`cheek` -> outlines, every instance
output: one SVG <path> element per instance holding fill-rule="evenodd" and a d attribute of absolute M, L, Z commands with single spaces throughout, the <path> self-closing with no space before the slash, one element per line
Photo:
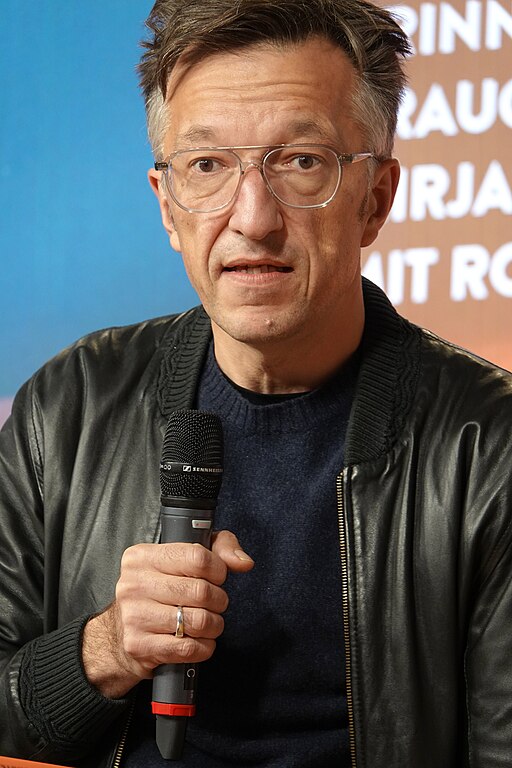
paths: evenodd
<path fill-rule="evenodd" d="M 200 269 L 204 270 L 212 267 L 217 254 L 221 259 L 225 253 L 225 249 L 217 242 L 226 230 L 226 217 L 216 217 L 206 214 L 186 214 L 181 215 L 175 214 L 175 225 L 176 237 L 180 245 L 180 250 L 185 261 L 191 261 L 195 265 L 200 265 Z"/>
<path fill-rule="evenodd" d="M 174 215 L 174 227 L 182 250 L 191 252 L 210 251 L 222 228 L 222 223 L 207 214 L 192 214 L 181 211 L 178 214 L 175 210 Z"/>
<path fill-rule="evenodd" d="M 198 284 L 204 279 L 204 274 L 207 268 L 207 263 L 203 255 L 192 248 L 190 244 L 185 244 L 182 254 L 182 260 L 189 279 L 196 289 Z"/>
<path fill-rule="evenodd" d="M 194 227 L 190 218 L 193 215 L 174 211 L 173 216 L 173 233 L 171 236 L 171 245 L 174 249 L 182 254 L 185 264 L 192 258 L 198 249 L 198 245 L 201 241 L 197 234 L 197 227 Z"/>
<path fill-rule="evenodd" d="M 198 294 L 211 284 L 210 270 L 211 262 L 211 251 L 215 238 L 209 227 L 199 226 L 189 220 L 185 223 L 176 221 L 176 237 L 180 247 L 175 249 L 180 251 L 185 269 L 190 282 Z"/>
<path fill-rule="evenodd" d="M 317 237 L 316 246 L 316 264 L 311 268 L 332 282 L 327 284 L 326 289 L 337 290 L 340 284 L 352 279 L 360 267 L 360 223 L 358 217 L 354 215 L 347 215 L 348 207 L 341 207 L 337 210 L 333 210 L 333 215 L 323 219 L 319 227 L 313 230 Z"/>

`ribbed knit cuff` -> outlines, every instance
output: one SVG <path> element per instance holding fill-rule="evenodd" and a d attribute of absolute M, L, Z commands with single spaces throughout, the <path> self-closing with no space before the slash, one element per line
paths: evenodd
<path fill-rule="evenodd" d="M 53 748 L 64 753 L 85 751 L 127 707 L 129 699 L 111 700 L 106 698 L 95 688 L 89 684 L 84 672 L 81 655 L 82 631 L 89 617 L 85 616 L 31 642 L 26 648 L 26 652 L 20 668 L 20 699 L 26 715 L 48 744 Z"/>

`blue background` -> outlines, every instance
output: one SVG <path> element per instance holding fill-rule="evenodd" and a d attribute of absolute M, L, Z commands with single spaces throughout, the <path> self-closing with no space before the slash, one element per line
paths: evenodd
<path fill-rule="evenodd" d="M 171 250 L 161 222 L 157 203 L 145 176 L 152 163 L 136 69 L 142 51 L 138 43 L 145 36 L 144 23 L 154 0 L 0 0 L 0 332 L 0 425 L 9 411 L 9 399 L 27 377 L 52 355 L 83 334 L 101 327 L 128 323 L 185 309 L 198 301 L 187 280 L 179 255 Z M 510 301 L 492 294 L 486 302 L 471 301 L 453 305 L 463 337 L 449 336 L 487 357 L 505 359 L 507 324 Z M 490 74 L 503 83 L 509 78 L 510 43 L 508 39 L 502 52 L 483 68 L 480 54 L 459 57 L 458 69 L 477 81 Z M 445 316 L 432 300 L 428 305 L 399 307 L 410 318 L 444 335 Z M 414 241 L 408 225 L 390 225 L 377 247 L 391 249 Z M 506 168 L 510 142 L 497 143 L 493 133 L 481 136 L 481 157 L 496 157 L 497 146 Z M 473 327 L 485 329 L 477 346 L 464 340 Z M 424 69 L 427 61 L 417 61 L 416 68 Z"/>
<path fill-rule="evenodd" d="M 145 176 L 152 159 L 146 133 L 144 109 L 135 69 L 142 51 L 138 44 L 145 35 L 144 21 L 154 3 L 149 0 L 0 0 L 0 73 L 0 285 L 0 398 L 12 396 L 22 382 L 48 358 L 79 336 L 97 328 L 126 323 L 181 310 L 198 302 L 186 279 L 180 257 L 171 250 L 160 220 L 158 205 Z"/>

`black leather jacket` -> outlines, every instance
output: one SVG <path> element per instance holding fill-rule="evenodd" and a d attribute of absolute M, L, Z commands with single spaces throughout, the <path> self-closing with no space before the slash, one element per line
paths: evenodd
<path fill-rule="evenodd" d="M 398 316 L 378 289 L 365 282 L 366 321 L 362 364 L 346 443 L 346 465 L 339 474 L 338 490 L 352 768 L 502 768 L 512 761 L 512 519 L 510 470 L 512 411 L 512 376 L 419 329 Z M 104 608 L 112 599 L 122 553 L 132 543 L 159 540 L 159 492 L 157 471 L 166 421 L 173 408 L 193 407 L 197 380 L 210 336 L 209 320 L 199 308 L 182 315 L 92 334 L 52 360 L 22 388 L 0 439 L 0 753 L 99 768 L 119 764 L 114 756 L 126 721 L 129 702 L 107 700 L 87 684 L 80 663 L 80 630 L 87 616 Z"/>

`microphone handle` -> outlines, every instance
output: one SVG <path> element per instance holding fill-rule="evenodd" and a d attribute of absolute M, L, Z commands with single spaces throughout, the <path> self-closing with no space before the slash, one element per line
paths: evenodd
<path fill-rule="evenodd" d="M 152 710 L 156 717 L 156 742 L 162 758 L 170 760 L 180 760 L 182 755 L 188 717 L 195 715 L 195 706 L 198 670 L 195 663 L 161 665 L 155 669 L 153 681 Z M 210 550 L 211 544 L 211 534 L 213 522 L 214 503 L 208 500 L 162 499 L 161 516 L 161 543 L 183 542 L 188 543 L 199 543 Z M 179 506 L 180 502 L 188 506 Z"/>

